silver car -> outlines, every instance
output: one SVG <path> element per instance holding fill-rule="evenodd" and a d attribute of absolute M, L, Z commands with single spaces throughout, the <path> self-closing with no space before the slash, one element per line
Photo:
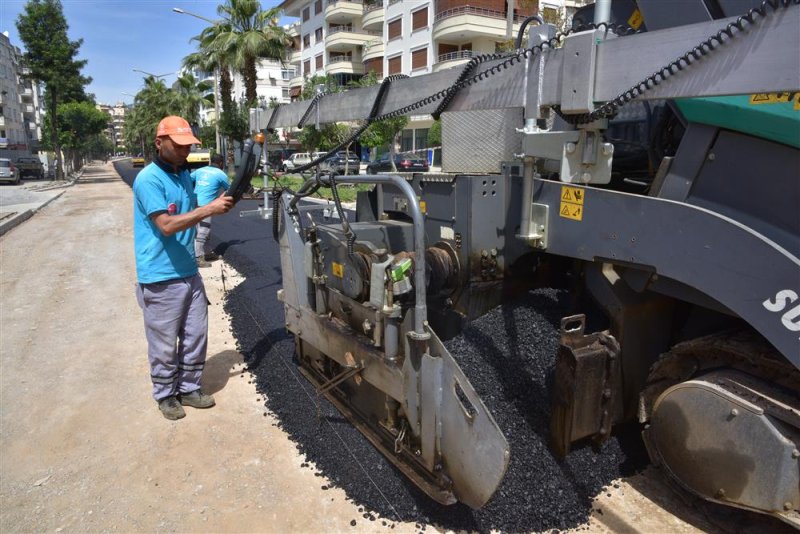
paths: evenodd
<path fill-rule="evenodd" d="M 0 182 L 9 182 L 13 184 L 17 184 L 20 183 L 20 177 L 19 170 L 15 167 L 10 159 L 4 158 L 0 158 Z"/>

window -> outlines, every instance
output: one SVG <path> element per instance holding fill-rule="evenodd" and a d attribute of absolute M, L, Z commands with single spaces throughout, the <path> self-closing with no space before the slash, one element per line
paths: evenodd
<path fill-rule="evenodd" d="M 303 62 L 303 73 L 304 75 L 308 75 L 311 73 L 310 60 L 307 60 Z"/>
<path fill-rule="evenodd" d="M 365 72 L 375 72 L 379 80 L 383 77 L 383 57 L 368 60 L 364 62 Z"/>
<path fill-rule="evenodd" d="M 323 28 L 321 27 L 315 30 L 315 43 L 319 43 L 322 41 L 323 37 Z"/>
<path fill-rule="evenodd" d="M 393 21 L 388 24 L 388 40 L 392 40 L 401 37 L 402 33 L 402 18 Z"/>
<path fill-rule="evenodd" d="M 402 131 L 400 144 L 401 146 L 401 152 L 408 152 L 413 150 L 413 141 L 414 131 L 411 129 L 405 129 Z"/>
<path fill-rule="evenodd" d="M 419 29 L 426 28 L 428 24 L 428 12 L 427 7 L 419 10 L 412 13 L 412 32 Z"/>
<path fill-rule="evenodd" d="M 314 11 L 315 15 L 316 15 L 322 12 L 322 0 L 316 0 L 315 4 L 314 5 Z"/>
<path fill-rule="evenodd" d="M 402 70 L 402 56 L 396 56 L 388 60 L 388 72 L 390 75 L 395 74 L 400 74 Z"/>
<path fill-rule="evenodd" d="M 302 21 L 305 22 L 309 20 L 310 18 L 310 7 L 307 7 L 303 9 L 302 14 Z"/>
<path fill-rule="evenodd" d="M 415 129 L 415 149 L 423 149 L 428 147 L 428 137 L 429 129 L 425 128 L 421 129 Z"/>
<path fill-rule="evenodd" d="M 315 64 L 316 70 L 321 70 L 323 67 L 323 56 L 322 54 L 315 56 Z"/>
<path fill-rule="evenodd" d="M 295 70 L 293 69 L 282 69 L 281 74 L 281 76 L 282 80 L 287 81 L 294 77 L 295 75 Z"/>
<path fill-rule="evenodd" d="M 303 45 L 304 49 L 306 49 L 310 47 L 310 34 L 307 34 L 303 36 Z"/>
<path fill-rule="evenodd" d="M 428 47 L 413 51 L 411 55 L 411 65 L 412 71 L 418 69 L 427 67 L 427 48 Z"/>
<path fill-rule="evenodd" d="M 289 94 L 289 88 L 287 87 L 283 87 L 282 90 L 282 96 L 284 99 L 288 99 L 290 95 Z"/>

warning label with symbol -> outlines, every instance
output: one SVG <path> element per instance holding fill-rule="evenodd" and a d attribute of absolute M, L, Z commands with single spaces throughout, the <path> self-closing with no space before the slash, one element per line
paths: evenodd
<path fill-rule="evenodd" d="M 559 211 L 560 216 L 574 220 L 582 221 L 583 208 L 585 196 L 585 190 L 581 188 L 565 186 L 562 186 L 561 201 Z"/>
<path fill-rule="evenodd" d="M 792 93 L 786 92 L 782 92 L 780 93 L 768 93 L 752 94 L 749 101 L 751 105 L 784 103 L 792 101 Z"/>
<path fill-rule="evenodd" d="M 338 263 L 336 262 L 332 262 L 332 271 L 333 275 L 339 278 L 343 278 L 343 274 L 344 268 L 343 264 Z"/>

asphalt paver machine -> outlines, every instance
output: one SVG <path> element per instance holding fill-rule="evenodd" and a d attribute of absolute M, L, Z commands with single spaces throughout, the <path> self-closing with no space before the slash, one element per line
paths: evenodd
<path fill-rule="evenodd" d="M 764 513 L 800 526 L 800 46 L 800 6 L 797 1 L 698 0 L 679 3 L 643 0 L 596 4 L 576 14 L 574 28 L 560 33 L 551 25 L 531 23 L 528 42 L 507 54 L 475 57 L 462 67 L 410 78 L 387 76 L 381 84 L 250 113 L 253 131 L 298 125 L 314 112 L 319 122 L 347 121 L 362 125 L 393 116 L 431 114 L 442 121 L 442 172 L 310 178 L 299 190 L 276 194 L 272 221 L 280 244 L 283 280 L 280 296 L 302 371 L 399 469 L 436 501 L 482 507 L 498 488 L 510 460 L 507 440 L 443 341 L 457 334 L 465 324 L 530 287 L 559 285 L 592 301 L 607 320 L 608 328 L 591 332 L 583 314 L 564 317 L 553 382 L 551 448 L 563 457 L 578 440 L 604 441 L 620 421 L 640 421 L 649 457 L 682 487 L 705 500 Z M 301 199 L 321 186 L 335 189 L 343 183 L 375 184 L 373 191 L 360 194 L 352 222 L 337 204 L 342 219 L 328 223 L 310 218 Z"/>

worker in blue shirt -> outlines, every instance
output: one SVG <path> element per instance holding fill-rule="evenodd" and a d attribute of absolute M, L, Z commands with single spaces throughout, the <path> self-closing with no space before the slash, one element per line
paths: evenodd
<path fill-rule="evenodd" d="M 227 174 L 222 170 L 224 165 L 224 157 L 220 154 L 213 154 L 210 159 L 210 164 L 191 173 L 192 178 L 195 184 L 194 191 L 197 197 L 198 206 L 204 206 L 214 200 L 230 186 Z M 195 243 L 195 254 L 198 267 L 209 267 L 211 262 L 220 258 L 216 253 L 206 251 L 211 229 L 212 218 L 208 217 L 198 222 Z"/>
<path fill-rule="evenodd" d="M 202 207 L 198 207 L 190 175 L 185 163 L 192 144 L 199 143 L 185 119 L 169 115 L 158 124 L 155 142 L 158 157 L 138 174 L 133 184 L 134 202 L 134 237 L 137 277 L 137 300 L 143 311 L 153 395 L 165 419 L 176 420 L 185 416 L 184 406 L 207 409 L 215 404 L 213 397 L 201 391 L 200 384 L 207 351 L 208 323 L 208 303 L 202 279 L 199 275 L 194 253 L 195 226 L 203 219 L 228 212 L 235 204 L 232 197 L 222 195 Z"/>

